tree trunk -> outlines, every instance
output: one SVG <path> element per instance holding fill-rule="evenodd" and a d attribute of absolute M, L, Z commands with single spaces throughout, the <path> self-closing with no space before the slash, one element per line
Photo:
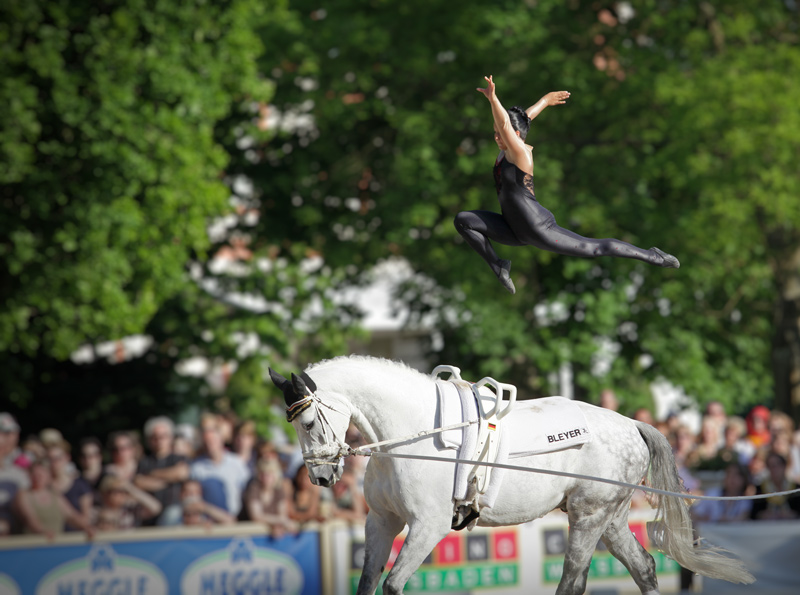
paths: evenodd
<path fill-rule="evenodd" d="M 800 420 L 800 247 L 790 251 L 784 261 L 776 263 L 776 278 L 778 293 L 776 300 L 775 325 L 775 333 L 773 343 L 772 358 L 775 387 L 775 409 L 789 413 L 797 424 Z"/>

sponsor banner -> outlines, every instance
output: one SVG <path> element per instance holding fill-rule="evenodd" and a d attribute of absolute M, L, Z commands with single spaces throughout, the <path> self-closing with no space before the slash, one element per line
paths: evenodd
<path fill-rule="evenodd" d="M 214 551 L 199 558 L 184 570 L 181 580 L 181 593 L 206 593 L 215 595 L 219 593 L 265 593 L 287 595 L 301 595 L 303 591 L 304 579 L 302 570 L 293 558 L 281 552 L 257 546 L 248 540 L 237 540 L 232 542 L 223 550 Z"/>
<path fill-rule="evenodd" d="M 437 593 L 489 595 L 542 594 L 552 595 L 561 576 L 569 529 L 566 515 L 556 511 L 536 521 L 515 527 L 491 528 L 476 527 L 473 531 L 450 532 L 438 545 L 408 582 L 405 593 Z M 335 528 L 330 534 L 333 572 L 332 595 L 352 595 L 356 593 L 364 557 L 364 527 Z M 613 593 L 639 593 L 626 568 L 605 549 L 600 541 L 591 562 L 587 591 L 595 590 Z M 655 559 L 660 586 L 667 591 L 677 590 L 679 582 L 679 566 L 649 545 L 645 523 L 653 518 L 653 511 L 632 510 L 630 516 L 630 530 Z M 386 570 L 391 568 L 405 539 L 404 533 L 395 540 Z"/>
<path fill-rule="evenodd" d="M 215 595 L 268 593 L 272 595 L 317 595 L 321 594 L 319 535 L 315 531 L 276 539 L 262 536 L 185 538 L 159 540 L 47 546 L 14 550 L 0 550 L 0 593 L 42 595 L 149 595 L 170 594 Z"/>
<path fill-rule="evenodd" d="M 56 566 L 37 578 L 36 595 L 60 595 L 68 593 L 116 593 L 145 594 L 149 592 L 167 592 L 167 580 L 163 573 L 153 564 L 137 557 L 120 555 L 108 544 L 98 544 L 90 549 L 87 554 Z"/>
<path fill-rule="evenodd" d="M 469 592 L 474 589 L 483 589 L 507 587 L 519 587 L 519 569 L 517 564 L 511 565 L 472 565 L 450 569 L 433 567 L 429 568 L 422 567 L 411 578 L 405 588 L 405 592 L 424 593 L 453 592 Z M 351 576 L 351 593 L 356 593 L 359 580 L 359 576 Z M 378 592 L 380 592 L 386 576 L 384 575 L 379 584 Z"/>
<path fill-rule="evenodd" d="M 21 595 L 21 591 L 15 580 L 6 574 L 0 571 L 0 594 L 5 595 Z"/>
<path fill-rule="evenodd" d="M 563 563 L 568 537 L 568 528 L 565 524 L 549 525 L 543 523 L 540 530 L 543 536 L 542 540 L 544 552 L 542 570 L 543 583 L 555 585 L 560 581 L 563 569 Z M 588 575 L 588 579 L 618 579 L 629 577 L 629 573 L 622 563 L 611 555 L 600 540 L 593 554 Z M 653 557 L 656 563 L 656 571 L 658 576 L 678 573 L 680 568 L 678 564 L 660 552 L 651 547 L 648 539 L 645 520 L 630 520 L 629 527 L 636 538 Z"/>
<path fill-rule="evenodd" d="M 478 527 L 474 531 L 450 532 L 435 548 L 406 585 L 405 591 L 411 593 L 467 592 L 499 588 L 520 588 L 519 530 L 515 527 L 490 530 Z M 361 531 L 350 530 L 333 535 L 334 549 L 346 548 L 350 553 L 347 573 L 338 573 L 339 579 L 346 577 L 347 589 L 334 589 L 333 593 L 356 593 L 364 556 L 364 536 L 362 527 Z M 386 566 L 387 572 L 393 565 L 405 540 L 405 533 L 394 540 L 389 560 Z M 385 572 L 379 586 L 379 593 L 386 576 Z"/>

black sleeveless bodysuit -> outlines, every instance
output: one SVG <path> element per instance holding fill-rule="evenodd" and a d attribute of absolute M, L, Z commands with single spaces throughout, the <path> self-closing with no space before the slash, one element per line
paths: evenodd
<path fill-rule="evenodd" d="M 530 245 L 562 255 L 586 257 L 609 256 L 637 259 L 660 267 L 665 259 L 654 250 L 645 250 L 614 238 L 600 239 L 586 238 L 557 225 L 554 215 L 537 201 L 534 192 L 533 177 L 503 157 L 495 165 L 493 171 L 501 213 L 480 210 L 459 212 L 455 220 L 455 227 L 469 245 L 483 257 L 497 275 L 500 270 L 500 261 L 491 244 L 491 240 L 510 246 Z"/>

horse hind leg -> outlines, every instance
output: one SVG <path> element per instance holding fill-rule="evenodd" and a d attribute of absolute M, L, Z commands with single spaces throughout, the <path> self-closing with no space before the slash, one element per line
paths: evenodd
<path fill-rule="evenodd" d="M 581 514 L 574 512 L 581 507 L 570 501 L 568 505 L 570 526 L 569 535 L 562 576 L 556 591 L 556 595 L 579 595 L 585 592 L 591 559 L 599 539 L 604 532 L 608 524 L 608 513 L 607 508 L 600 506 L 593 506 L 593 512 L 589 514 Z"/>
<path fill-rule="evenodd" d="M 638 541 L 630 530 L 627 519 L 627 508 L 622 514 L 618 514 L 612 521 L 603 534 L 602 539 L 611 554 L 617 558 L 628 570 L 637 586 L 643 595 L 655 595 L 659 594 L 656 572 L 656 566 L 653 558 Z"/>
<path fill-rule="evenodd" d="M 383 587 L 384 595 L 401 595 L 405 585 L 414 573 L 433 549 L 450 531 L 450 517 L 446 516 L 435 517 L 442 520 L 427 518 L 416 521 L 409 525 L 408 535 L 392 569 L 389 573 Z"/>
<path fill-rule="evenodd" d="M 386 563 L 389 557 L 394 539 L 404 527 L 405 523 L 398 517 L 390 513 L 379 515 L 373 508 L 367 515 L 365 530 L 365 548 L 363 569 L 357 589 L 357 595 L 372 595 L 375 591 Z"/>

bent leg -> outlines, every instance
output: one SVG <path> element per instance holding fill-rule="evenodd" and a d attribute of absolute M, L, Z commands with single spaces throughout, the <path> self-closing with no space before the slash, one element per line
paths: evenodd
<path fill-rule="evenodd" d="M 613 555 L 627 568 L 643 595 L 655 595 L 659 594 L 656 572 L 656 566 L 653 558 L 638 541 L 631 532 L 627 520 L 627 507 L 623 513 L 619 513 L 604 532 L 602 539 L 609 551 Z"/>
<path fill-rule="evenodd" d="M 605 530 L 608 522 L 607 513 L 602 507 L 590 513 L 582 514 L 575 513 L 574 510 L 581 508 L 580 504 L 574 506 L 568 501 L 570 527 L 569 536 L 562 575 L 556 591 L 556 595 L 579 595 L 585 592 L 591 559 L 598 541 Z"/>
<path fill-rule="evenodd" d="M 525 245 L 516 236 L 502 214 L 488 211 L 477 210 L 460 212 L 456 217 L 454 223 L 458 232 L 465 240 L 489 265 L 495 274 L 499 276 L 501 272 L 501 260 L 497 255 L 490 240 L 511 246 L 518 246 Z"/>
<path fill-rule="evenodd" d="M 448 516 L 418 520 L 410 524 L 408 534 L 393 567 L 390 571 L 384 584 L 384 595 L 401 595 L 405 585 L 414 573 L 434 548 L 450 531 L 450 520 Z"/>

